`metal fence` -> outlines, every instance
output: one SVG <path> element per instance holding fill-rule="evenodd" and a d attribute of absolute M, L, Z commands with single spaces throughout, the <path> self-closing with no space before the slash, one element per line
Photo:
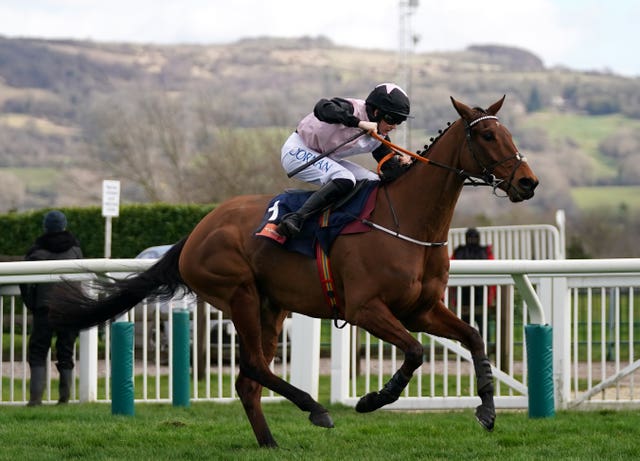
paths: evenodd
<path fill-rule="evenodd" d="M 541 300 L 553 329 L 555 403 L 557 408 L 627 408 L 640 407 L 640 336 L 640 261 L 636 260 L 635 273 L 531 276 L 531 280 Z M 496 407 L 501 408 L 528 408 L 528 375 L 524 329 L 531 316 L 528 307 L 512 281 L 504 277 L 488 275 L 474 279 L 456 276 L 454 268 L 450 286 L 454 293 L 466 284 L 474 283 L 483 289 L 482 298 L 472 300 L 470 317 L 483 336 L 494 370 L 496 385 Z M 474 374 L 469 353 L 457 343 L 424 334 L 417 334 L 418 339 L 425 345 L 425 360 L 400 399 L 389 407 L 399 409 L 438 409 L 469 408 L 477 405 Z M 352 327 L 345 332 L 333 331 L 332 347 L 344 347 L 334 355 L 339 358 L 331 368 L 343 374 L 333 377 L 332 400 L 353 406 L 364 393 L 380 388 L 399 366 L 403 356 L 392 347 Z M 486 295 L 490 286 L 497 286 L 496 305 L 488 304 Z M 461 316 L 460 304 L 451 306 Z M 477 262 L 488 269 L 493 263 Z M 506 305 L 505 310 L 494 306 Z M 574 266 L 581 261 L 571 261 Z"/>
<path fill-rule="evenodd" d="M 616 283 L 603 285 L 601 276 L 568 279 L 568 286 L 570 293 L 571 342 L 570 357 L 572 369 L 568 407 L 589 406 L 608 407 L 619 403 L 640 404 L 640 379 L 637 373 L 640 363 L 640 298 L 640 280 L 638 276 L 621 276 L 616 278 Z"/>
<path fill-rule="evenodd" d="M 495 259 L 526 259 L 530 260 L 565 259 L 562 231 L 551 225 L 513 225 L 511 226 L 498 226 L 476 227 L 480 235 L 482 245 L 491 245 Z M 449 247 L 452 251 L 458 246 L 465 243 L 464 237 L 467 228 L 452 228 L 449 233 Z"/>
<path fill-rule="evenodd" d="M 612 260 L 574 260 L 452 261 L 450 288 L 446 296 L 453 310 L 477 325 L 488 347 L 496 378 L 496 403 L 499 408 L 527 408 L 527 369 L 523 327 L 537 317 L 553 326 L 555 404 L 558 408 L 623 407 L 637 406 L 640 402 L 637 373 L 640 362 L 640 311 L 640 259 L 616 259 Z M 171 401 L 172 308 L 188 309 L 191 315 L 192 399 L 222 401 L 235 398 L 234 378 L 238 370 L 237 348 L 233 326 L 213 307 L 182 298 L 166 306 L 149 299 L 127 316 L 136 325 L 135 358 L 136 401 Z M 315 319 L 294 316 L 282 337 L 273 369 L 281 376 L 317 396 L 319 375 L 331 375 L 331 401 L 351 405 L 364 393 L 379 388 L 398 367 L 403 356 L 393 348 L 354 328 L 338 329 Z M 124 260 L 84 260 L 0 264 L 0 329 L 2 333 L 0 344 L 0 404 L 26 404 L 29 374 L 26 364 L 26 348 L 29 318 L 14 284 L 28 281 L 47 282 L 63 277 L 91 278 L 85 271 L 143 270 L 154 261 Z M 425 345 L 426 361 L 415 375 L 405 393 L 391 408 L 458 408 L 476 406 L 475 382 L 468 352 L 455 342 L 422 334 L 418 338 Z M 82 333 L 78 346 L 76 377 L 71 400 L 88 401 L 110 401 L 110 335 L 108 329 L 93 329 Z M 50 382 L 45 395 L 45 401 L 55 402 L 57 371 L 50 366 Z M 469 312 L 462 311 L 460 291 L 465 287 L 472 288 Z M 535 288 L 534 299 L 521 288 L 527 285 L 515 283 L 524 277 Z M 321 341 L 330 341 L 331 358 L 321 353 Z M 495 302 L 489 302 L 491 289 L 495 292 Z M 280 398 L 267 392 L 266 398 Z"/>
<path fill-rule="evenodd" d="M 147 299 L 120 319 L 134 323 L 134 364 L 135 400 L 141 402 L 172 402 L 173 348 L 173 310 L 186 308 L 190 314 L 191 342 L 191 400 L 229 401 L 236 398 L 235 381 L 238 371 L 238 350 L 235 330 L 230 320 L 224 318 L 222 312 L 206 303 L 199 303 L 187 298 L 177 298 L 169 302 Z M 27 360 L 27 347 L 30 317 L 21 299 L 17 285 L 5 285 L 0 287 L 0 390 L 0 404 L 24 404 L 29 400 L 28 389 L 29 372 Z M 109 402 L 111 398 L 111 335 L 109 325 L 81 332 L 74 352 L 76 365 L 70 401 L 86 401 Z M 286 380 L 290 375 L 290 350 L 289 329 L 285 327 L 279 341 L 278 352 L 271 365 L 272 370 Z M 59 377 L 55 364 L 55 348 L 51 349 L 47 361 L 47 386 L 42 401 L 46 403 L 56 403 L 58 396 L 56 385 Z M 264 399 L 281 399 L 269 390 L 265 390 Z M 24 276 L 24 282 L 30 277 Z"/>

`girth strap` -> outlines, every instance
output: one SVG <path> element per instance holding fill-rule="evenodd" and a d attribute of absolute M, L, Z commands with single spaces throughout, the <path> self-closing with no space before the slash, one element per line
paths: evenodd
<path fill-rule="evenodd" d="M 328 256 L 320 244 L 316 241 L 316 259 L 321 285 L 325 299 L 332 313 L 334 324 L 337 328 L 344 328 L 347 324 L 346 320 L 342 325 L 337 324 L 340 316 L 344 317 L 344 311 L 339 302 L 337 296 L 330 263 Z M 320 227 L 328 227 L 330 210 L 326 210 L 321 214 L 319 219 Z"/>

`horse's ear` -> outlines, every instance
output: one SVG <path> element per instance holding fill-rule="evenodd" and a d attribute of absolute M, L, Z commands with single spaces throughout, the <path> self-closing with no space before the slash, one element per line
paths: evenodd
<path fill-rule="evenodd" d="M 503 95 L 503 97 L 492 105 L 487 109 L 487 113 L 491 115 L 495 115 L 500 109 L 507 95 Z"/>
<path fill-rule="evenodd" d="M 454 107 L 460 116 L 467 121 L 472 120 L 473 116 L 473 110 L 468 106 L 456 100 L 452 97 L 450 95 L 450 98 Z"/>

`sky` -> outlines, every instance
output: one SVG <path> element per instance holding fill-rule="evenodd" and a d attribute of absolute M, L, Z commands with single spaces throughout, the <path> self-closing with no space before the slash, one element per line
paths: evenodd
<path fill-rule="evenodd" d="M 168 44 L 223 44 L 250 37 L 271 36 L 277 37 L 326 36 L 336 44 L 371 49 L 398 50 L 400 45 L 400 3 L 405 4 L 403 11 L 412 10 L 407 20 L 417 41 L 415 52 L 460 51 L 473 44 L 495 44 L 522 48 L 534 53 L 549 67 L 560 65 L 576 70 L 610 71 L 627 77 L 640 77 L 640 53 L 636 50 L 640 40 L 640 0 L 324 0 L 316 1 L 294 0 L 2 0 L 0 4 L 0 36 L 74 39 L 99 41 Z M 418 5 L 408 9 L 407 3 Z"/>

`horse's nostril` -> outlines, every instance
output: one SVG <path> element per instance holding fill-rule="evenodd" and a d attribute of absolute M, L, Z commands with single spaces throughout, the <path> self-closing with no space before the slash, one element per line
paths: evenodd
<path fill-rule="evenodd" d="M 532 191 L 537 187 L 538 183 L 538 181 L 530 178 L 520 178 L 518 182 L 520 187 L 524 190 L 527 191 Z"/>

